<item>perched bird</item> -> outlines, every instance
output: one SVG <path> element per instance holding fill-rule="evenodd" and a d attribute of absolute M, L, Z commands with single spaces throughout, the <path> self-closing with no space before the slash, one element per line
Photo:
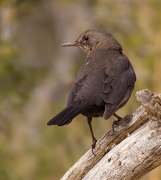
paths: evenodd
<path fill-rule="evenodd" d="M 94 136 L 91 124 L 92 117 L 102 117 L 106 120 L 113 115 L 118 118 L 118 121 L 122 118 L 115 114 L 115 112 L 126 104 L 130 97 L 134 88 L 136 77 L 134 70 L 129 60 L 122 52 L 122 48 L 119 42 L 109 33 L 103 30 L 99 29 L 89 29 L 79 36 L 77 40 L 66 43 L 62 45 L 63 47 L 70 46 L 77 46 L 83 49 L 87 54 L 87 58 L 81 67 L 79 71 L 68 98 L 67 107 L 57 115 L 49 121 L 47 125 L 56 125 L 61 126 L 69 124 L 72 120 L 75 117 L 80 113 L 87 117 L 87 121 L 89 126 L 92 138 L 92 153 L 94 154 L 93 150 L 94 150 L 97 141 Z"/>

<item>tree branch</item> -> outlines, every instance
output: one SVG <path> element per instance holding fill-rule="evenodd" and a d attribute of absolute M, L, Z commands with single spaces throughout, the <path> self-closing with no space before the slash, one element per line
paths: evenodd
<path fill-rule="evenodd" d="M 61 180 L 78 180 L 83 178 L 84 180 L 89 179 L 113 179 L 111 180 L 118 179 L 136 179 L 140 178 L 161 164 L 161 99 L 156 95 L 147 90 L 144 90 L 137 92 L 136 97 L 138 101 L 142 104 L 135 112 L 130 115 L 128 115 L 119 121 L 113 132 L 112 129 L 99 140 L 96 145 L 95 152 L 96 156 L 93 156 L 91 149 L 84 154 L 66 173 Z"/>

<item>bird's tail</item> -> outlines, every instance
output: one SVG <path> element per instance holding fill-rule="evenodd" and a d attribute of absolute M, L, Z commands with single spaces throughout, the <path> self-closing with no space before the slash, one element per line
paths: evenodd
<path fill-rule="evenodd" d="M 71 105 L 67 107 L 57 115 L 48 122 L 47 125 L 56 125 L 61 126 L 69 124 L 72 120 L 72 119 L 82 112 L 88 107 L 84 106 L 79 106 L 79 104 L 71 104 Z"/>

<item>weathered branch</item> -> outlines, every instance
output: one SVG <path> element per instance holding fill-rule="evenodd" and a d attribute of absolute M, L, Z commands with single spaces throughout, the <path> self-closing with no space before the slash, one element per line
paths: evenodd
<path fill-rule="evenodd" d="M 96 156 L 93 156 L 91 149 L 84 154 L 66 173 L 62 178 L 62 180 L 97 179 L 95 180 L 103 179 L 107 179 L 112 180 L 117 179 L 136 179 L 140 178 L 156 167 L 161 165 L 161 99 L 156 95 L 147 90 L 143 90 L 136 93 L 137 101 L 141 102 L 142 106 L 138 108 L 135 112 L 130 115 L 128 115 L 118 123 L 113 132 L 112 129 L 99 140 L 96 145 L 95 152 Z"/>

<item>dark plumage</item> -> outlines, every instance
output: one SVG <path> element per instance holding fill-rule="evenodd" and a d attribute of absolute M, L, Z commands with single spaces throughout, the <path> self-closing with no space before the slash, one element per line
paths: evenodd
<path fill-rule="evenodd" d="M 91 125 L 92 117 L 98 117 L 102 116 L 106 121 L 110 116 L 115 115 L 119 119 L 121 118 L 114 113 L 126 104 L 129 99 L 134 88 L 134 84 L 136 80 L 135 72 L 129 60 L 122 52 L 122 48 L 119 42 L 109 33 L 103 30 L 97 29 L 89 29 L 82 34 L 77 40 L 64 44 L 62 46 L 78 46 L 84 50 L 87 54 L 87 58 L 81 67 L 79 71 L 69 96 L 66 108 L 48 122 L 48 125 L 56 125 L 61 126 L 70 123 L 74 117 L 81 113 L 82 114 L 87 117 L 88 122 L 91 132 L 93 141 L 92 148 L 92 152 L 95 147 L 96 141 L 95 137 L 94 137 Z"/>

